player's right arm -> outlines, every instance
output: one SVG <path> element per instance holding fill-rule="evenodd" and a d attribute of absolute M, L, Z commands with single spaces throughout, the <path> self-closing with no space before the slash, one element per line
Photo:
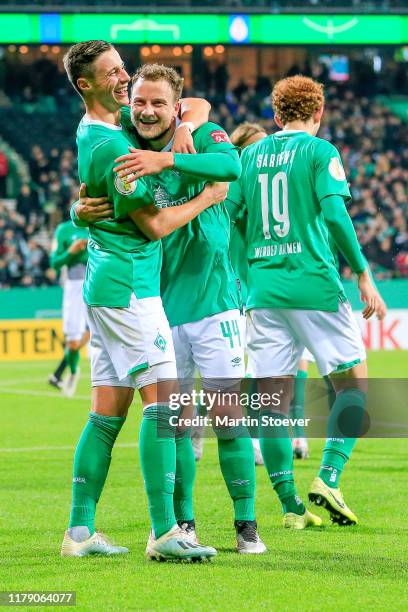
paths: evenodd
<path fill-rule="evenodd" d="M 54 235 L 50 257 L 50 266 L 59 272 L 64 265 L 70 265 L 76 254 L 85 249 L 87 241 L 80 239 L 73 242 L 67 247 L 64 241 L 64 236 L 63 225 L 58 226 Z"/>
<path fill-rule="evenodd" d="M 228 189 L 228 183 L 214 183 L 212 184 L 207 184 L 203 190 L 199 195 L 182 205 L 160 209 L 153 205 L 141 208 L 133 212 L 129 212 L 130 217 L 146 236 L 152 240 L 158 240 L 166 236 L 175 230 L 187 224 L 204 210 L 215 204 L 222 202 L 226 197 Z"/>

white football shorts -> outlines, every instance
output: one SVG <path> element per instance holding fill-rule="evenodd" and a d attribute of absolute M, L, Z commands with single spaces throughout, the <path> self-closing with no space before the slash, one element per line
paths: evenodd
<path fill-rule="evenodd" d="M 62 308 L 63 324 L 63 333 L 67 341 L 77 341 L 81 340 L 88 326 L 87 319 L 87 309 L 83 299 L 82 291 L 83 285 L 83 279 L 77 280 L 66 279 L 63 290 L 63 304 Z"/>
<path fill-rule="evenodd" d="M 272 309 L 264 308 L 251 310 L 247 315 L 248 353 L 248 375 L 257 378 L 291 375 L 296 375 L 299 360 L 305 347 L 311 352 L 315 359 L 319 372 L 323 376 L 339 371 L 345 370 L 366 359 L 366 353 L 361 333 L 353 314 L 349 303 L 340 303 L 337 312 L 316 311 L 295 309 Z"/>
<path fill-rule="evenodd" d="M 91 364 L 91 377 L 93 386 L 118 386 L 138 388 L 163 380 L 176 379 L 177 374 L 172 336 L 168 321 L 164 312 L 160 297 L 137 299 L 133 293 L 129 308 L 115 308 L 88 306 L 89 325 L 91 334 L 90 344 Z"/>
<path fill-rule="evenodd" d="M 173 327 L 172 332 L 176 358 L 178 378 L 183 391 L 187 392 L 193 384 L 194 373 L 197 368 L 201 376 L 203 389 L 214 390 L 227 388 L 232 386 L 245 375 L 244 351 L 245 321 L 239 310 L 235 309 L 216 314 L 197 321 Z"/>
<path fill-rule="evenodd" d="M 315 362 L 315 359 L 311 352 L 306 348 L 305 347 L 301 356 L 301 359 L 310 362 Z"/>

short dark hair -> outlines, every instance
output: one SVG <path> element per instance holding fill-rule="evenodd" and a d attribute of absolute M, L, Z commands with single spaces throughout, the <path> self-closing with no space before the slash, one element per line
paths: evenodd
<path fill-rule="evenodd" d="M 103 53 L 113 48 L 111 44 L 102 40 L 91 40 L 72 45 L 64 56 L 63 61 L 67 75 L 71 83 L 77 92 L 82 96 L 82 93 L 77 84 L 77 80 L 81 77 L 89 77 L 93 75 L 92 63 Z"/>
<path fill-rule="evenodd" d="M 132 79 L 132 88 L 139 78 L 140 79 L 148 81 L 156 81 L 163 80 L 168 83 L 173 91 L 176 103 L 180 99 L 183 87 L 184 79 L 179 75 L 175 69 L 161 64 L 154 63 L 152 64 L 144 64 L 137 69 Z"/>

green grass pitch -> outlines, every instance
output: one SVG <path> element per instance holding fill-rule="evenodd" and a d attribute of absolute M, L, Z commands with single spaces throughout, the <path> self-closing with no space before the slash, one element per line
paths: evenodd
<path fill-rule="evenodd" d="M 360 518 L 360 525 L 352 528 L 333 527 L 322 509 L 315 510 L 324 518 L 324 527 L 313 531 L 290 532 L 282 529 L 279 507 L 264 468 L 257 468 L 257 515 L 260 533 L 268 547 L 267 554 L 259 556 L 240 556 L 235 553 L 232 508 L 218 467 L 216 447 L 213 440 L 206 440 L 204 459 L 198 464 L 195 502 L 198 531 L 201 540 L 217 547 L 220 555 L 210 564 L 148 563 L 143 554 L 148 532 L 147 506 L 139 467 L 137 443 L 140 407 L 136 402 L 114 450 L 111 471 L 97 512 L 97 526 L 119 543 L 130 547 L 130 555 L 114 558 L 61 559 L 59 551 L 69 512 L 73 450 L 87 415 L 90 391 L 88 363 L 82 363 L 83 374 L 76 399 L 66 399 L 44 383 L 54 363 L 29 363 L 1 364 L 0 388 L 0 590 L 76 590 L 78 610 L 247 610 L 407 610 L 408 558 L 407 504 L 408 440 L 360 440 L 342 480 L 342 488 L 347 501 Z M 407 352 L 372 352 L 368 358 L 372 376 L 404 377 L 408 371 Z M 311 460 L 296 464 L 298 489 L 304 498 L 318 467 L 323 440 L 311 442 Z"/>

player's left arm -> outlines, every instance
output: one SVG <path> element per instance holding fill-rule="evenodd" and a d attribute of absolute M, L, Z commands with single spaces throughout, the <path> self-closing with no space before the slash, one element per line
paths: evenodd
<path fill-rule="evenodd" d="M 315 162 L 315 187 L 325 222 L 337 246 L 348 262 L 351 268 L 358 276 L 358 282 L 363 301 L 367 304 L 362 314 L 366 319 L 379 310 L 379 294 L 370 277 L 368 263 L 362 253 L 355 230 L 345 204 L 351 197 L 342 163 L 337 149 L 328 142 L 322 141 L 316 151 Z"/>
<path fill-rule="evenodd" d="M 192 133 L 202 125 L 208 121 L 211 106 L 209 102 L 202 98 L 182 98 L 180 101 L 180 109 L 179 114 L 181 122 L 176 128 L 173 141 L 172 152 L 177 153 L 192 154 L 196 153 Z"/>
<path fill-rule="evenodd" d="M 145 175 L 157 174 L 166 169 L 173 169 L 193 176 L 200 179 L 212 182 L 230 182 L 238 179 L 241 172 L 241 162 L 236 148 L 232 145 L 226 132 L 215 124 L 209 123 L 200 128 L 200 132 L 197 136 L 196 145 L 199 141 L 200 152 L 194 155 L 188 154 L 168 153 L 140 150 L 129 147 L 130 153 L 119 157 L 115 160 L 119 165 L 114 168 L 121 178 L 127 177 L 129 183 Z"/>

